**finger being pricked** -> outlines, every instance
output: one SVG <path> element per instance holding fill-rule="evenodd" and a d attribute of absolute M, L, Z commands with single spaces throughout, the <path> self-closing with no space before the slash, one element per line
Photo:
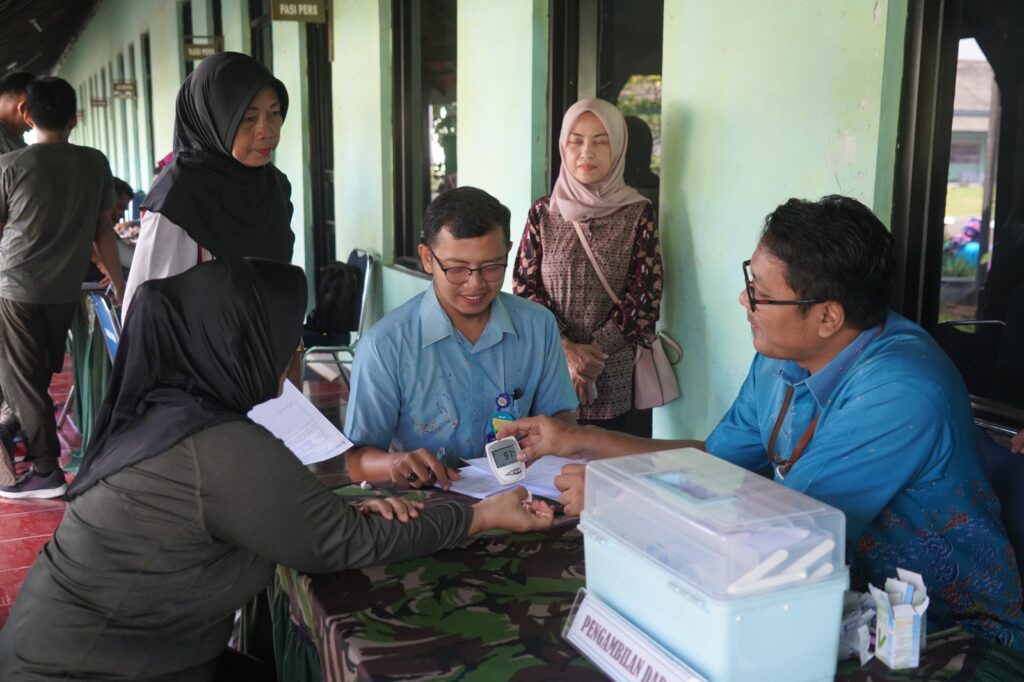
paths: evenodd
<path fill-rule="evenodd" d="M 530 530 L 547 528 L 552 525 L 554 518 L 554 509 L 545 501 L 533 498 L 532 494 L 526 489 L 522 487 L 518 487 L 501 494 L 506 495 L 513 495 L 518 502 L 525 516 L 520 530 Z"/>
<path fill-rule="evenodd" d="M 388 520 L 396 519 L 403 523 L 407 522 L 412 518 L 416 518 L 419 514 L 418 510 L 423 508 L 423 503 L 396 497 L 370 499 L 361 505 L 361 511 L 365 514 L 376 513 Z"/>

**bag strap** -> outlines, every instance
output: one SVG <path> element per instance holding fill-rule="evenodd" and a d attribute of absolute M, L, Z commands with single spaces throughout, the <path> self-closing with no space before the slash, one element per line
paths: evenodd
<path fill-rule="evenodd" d="M 588 241 L 583 232 L 581 224 L 577 221 L 573 221 L 573 225 L 580 242 L 585 252 L 601 283 L 612 301 L 616 306 L 620 305 L 620 299 L 614 292 L 610 286 L 602 270 L 598 264 Z"/>
<path fill-rule="evenodd" d="M 663 341 L 663 347 L 667 346 L 676 352 L 674 359 L 670 354 L 666 352 L 666 355 L 672 365 L 676 364 L 682 359 L 684 354 L 681 346 L 665 332 L 658 332 L 658 337 Z"/>

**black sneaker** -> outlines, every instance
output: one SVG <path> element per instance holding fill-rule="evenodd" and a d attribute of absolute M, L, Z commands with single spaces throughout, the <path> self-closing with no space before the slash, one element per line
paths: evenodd
<path fill-rule="evenodd" d="M 46 475 L 41 475 L 31 468 L 20 476 L 12 486 L 0 487 L 0 497 L 13 499 L 24 498 L 55 498 L 63 496 L 67 489 L 67 484 L 62 470 L 58 468 Z"/>

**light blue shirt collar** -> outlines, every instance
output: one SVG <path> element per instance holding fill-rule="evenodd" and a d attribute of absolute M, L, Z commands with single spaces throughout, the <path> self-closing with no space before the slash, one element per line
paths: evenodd
<path fill-rule="evenodd" d="M 787 361 L 780 370 L 781 376 L 791 383 L 795 384 L 804 383 L 821 409 L 829 400 L 834 390 L 850 367 L 855 363 L 861 352 L 879 332 L 880 325 L 863 331 L 824 367 L 816 373 L 812 375 L 793 361 Z"/>
<path fill-rule="evenodd" d="M 450 319 L 438 301 L 435 288 L 432 284 L 422 297 L 420 305 L 421 337 L 421 348 L 425 348 L 450 336 L 454 336 L 456 331 Z M 511 317 L 502 301 L 500 292 L 491 303 L 490 318 L 482 335 L 472 347 L 474 353 L 491 347 L 499 343 L 507 332 L 518 339 Z M 465 338 L 459 333 L 460 338 Z"/>

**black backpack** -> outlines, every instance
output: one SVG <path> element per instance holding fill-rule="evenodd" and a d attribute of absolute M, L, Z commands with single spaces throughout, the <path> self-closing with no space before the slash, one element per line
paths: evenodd
<path fill-rule="evenodd" d="M 334 261 L 320 268 L 315 308 L 308 316 L 306 328 L 318 336 L 317 342 L 326 345 L 348 345 L 350 332 L 358 330 L 363 284 L 363 273 L 359 268 L 350 264 Z"/>

